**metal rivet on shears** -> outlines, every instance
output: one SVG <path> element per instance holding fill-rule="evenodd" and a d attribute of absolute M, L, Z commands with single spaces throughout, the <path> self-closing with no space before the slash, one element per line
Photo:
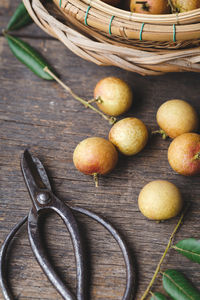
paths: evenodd
<path fill-rule="evenodd" d="M 48 192 L 40 192 L 37 196 L 37 200 L 40 204 L 45 205 L 46 204 L 50 201 L 50 197 Z"/>

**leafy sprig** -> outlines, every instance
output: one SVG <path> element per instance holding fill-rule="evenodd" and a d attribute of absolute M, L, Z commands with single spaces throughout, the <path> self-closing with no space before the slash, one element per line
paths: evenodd
<path fill-rule="evenodd" d="M 193 261 L 200 264 L 200 240 L 197 240 L 193 238 L 187 238 L 189 239 L 185 239 L 177 243 L 177 244 L 171 247 L 180 253 L 185 256 L 192 261 Z"/>
<path fill-rule="evenodd" d="M 162 256 L 154 274 L 146 290 L 140 300 L 145 300 L 149 293 L 152 295 L 151 300 L 168 300 L 163 294 L 156 292 L 154 293 L 150 290 L 159 272 L 162 274 L 163 287 L 167 294 L 174 300 L 200 300 L 200 293 L 193 285 L 181 272 L 177 270 L 169 269 L 163 272 L 160 271 L 161 265 L 169 249 L 174 249 L 192 261 L 200 264 L 200 241 L 193 238 L 189 238 L 184 240 L 179 241 L 176 245 L 172 245 L 172 240 L 180 225 L 182 221 L 184 216 L 184 211 L 171 235 L 167 246 Z"/>
<path fill-rule="evenodd" d="M 71 94 L 73 98 L 77 100 L 81 103 L 87 108 L 91 109 L 100 115 L 112 125 L 116 122 L 116 118 L 112 116 L 108 116 L 92 105 L 91 103 L 100 101 L 98 99 L 94 99 L 87 101 L 83 99 L 77 95 L 72 91 L 70 87 L 69 87 L 60 80 L 53 71 L 53 69 L 42 55 L 35 49 L 30 45 L 19 38 L 14 36 L 10 34 L 10 31 L 14 31 L 19 29 L 32 23 L 32 20 L 27 11 L 23 3 L 20 3 L 15 12 L 11 18 L 9 22 L 6 30 L 3 30 L 3 34 L 7 40 L 9 47 L 17 59 L 28 67 L 34 74 L 43 79 L 48 80 L 55 80 L 59 84 L 67 91 Z"/>
<path fill-rule="evenodd" d="M 149 284 L 142 297 L 141 296 L 141 300 L 144 300 L 147 296 L 148 295 L 155 280 L 157 276 L 160 271 L 161 265 L 164 260 L 165 257 L 167 253 L 171 246 L 172 242 L 173 239 L 182 222 L 183 219 L 187 208 L 186 208 L 181 215 L 181 216 L 178 221 L 178 222 L 173 231 L 169 239 L 168 243 L 162 256 L 159 262 L 152 278 Z"/>
<path fill-rule="evenodd" d="M 24 27 L 32 23 L 33 21 L 29 14 L 28 14 L 26 9 L 23 3 L 24 2 L 21 2 L 14 13 L 9 22 L 7 26 L 7 31 L 14 31 Z"/>

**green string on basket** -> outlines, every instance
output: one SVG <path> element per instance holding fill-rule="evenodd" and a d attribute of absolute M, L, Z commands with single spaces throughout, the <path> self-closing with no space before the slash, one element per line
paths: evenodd
<path fill-rule="evenodd" d="M 91 7 L 90 4 L 87 9 L 84 21 L 85 25 L 88 26 L 87 19 L 89 11 Z"/>
<path fill-rule="evenodd" d="M 173 24 L 173 41 L 176 42 L 176 26 L 177 25 Z"/>
<path fill-rule="evenodd" d="M 143 30 L 145 23 L 142 23 L 141 29 L 140 32 L 140 41 L 142 41 L 142 36 Z"/>
<path fill-rule="evenodd" d="M 59 5 L 61 8 L 62 0 L 59 1 Z"/>
<path fill-rule="evenodd" d="M 112 35 L 111 29 L 111 25 L 113 20 L 115 16 L 113 15 L 110 20 L 109 27 L 109 35 Z"/>

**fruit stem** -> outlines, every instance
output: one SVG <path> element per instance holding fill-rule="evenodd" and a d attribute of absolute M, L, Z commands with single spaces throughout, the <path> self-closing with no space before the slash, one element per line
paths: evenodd
<path fill-rule="evenodd" d="M 100 96 L 98 97 L 87 101 L 87 103 L 91 103 L 90 104 L 95 102 L 102 103 L 103 101 Z"/>
<path fill-rule="evenodd" d="M 198 152 L 193 158 L 193 160 L 200 160 L 200 152 Z"/>
<path fill-rule="evenodd" d="M 164 140 L 169 137 L 164 130 L 160 129 L 158 130 L 152 131 L 151 133 L 152 135 L 157 134 L 161 134 L 162 135 L 162 139 L 164 139 Z"/>
<path fill-rule="evenodd" d="M 95 184 L 95 187 L 98 187 L 99 186 L 99 182 L 98 173 L 94 173 L 93 176 Z"/>
<path fill-rule="evenodd" d="M 88 100 L 87 103 L 89 103 L 89 104 L 97 102 L 98 100 L 94 98 L 95 99 Z"/>
<path fill-rule="evenodd" d="M 99 114 L 111 124 L 111 125 L 115 123 L 116 122 L 116 118 L 111 116 L 111 117 L 108 116 L 104 114 L 96 108 L 93 106 L 87 101 L 83 99 L 77 95 L 66 85 L 51 71 L 50 71 L 48 67 L 46 65 L 43 70 L 51 76 L 67 91 L 77 100 L 82 103 L 85 107 L 88 107 L 94 111 Z"/>
<path fill-rule="evenodd" d="M 185 209 L 181 215 L 178 222 L 173 231 L 170 237 L 166 248 L 158 264 L 154 274 L 148 286 L 140 300 L 144 300 L 147 296 L 150 291 L 151 288 L 156 278 L 158 273 L 159 273 L 161 265 L 168 251 L 171 246 L 172 242 L 172 240 L 179 227 L 180 226 L 184 216 L 189 206 L 188 204 Z"/>
<path fill-rule="evenodd" d="M 168 5 L 170 6 L 172 13 L 176 12 L 176 10 L 171 0 L 168 0 Z"/>

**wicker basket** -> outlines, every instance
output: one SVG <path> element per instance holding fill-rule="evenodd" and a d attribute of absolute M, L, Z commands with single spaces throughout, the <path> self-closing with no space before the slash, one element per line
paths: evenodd
<path fill-rule="evenodd" d="M 72 51 L 84 59 L 91 61 L 99 65 L 112 65 L 144 75 L 159 75 L 168 72 L 172 72 L 189 71 L 200 72 L 200 8 L 186 13 L 163 15 L 153 15 L 137 14 L 112 7 L 98 0 L 54 0 L 54 2 L 44 1 L 44 5 L 41 0 L 23 0 L 24 3 L 29 13 L 33 19 L 44 31 L 58 39 L 63 43 Z"/>

